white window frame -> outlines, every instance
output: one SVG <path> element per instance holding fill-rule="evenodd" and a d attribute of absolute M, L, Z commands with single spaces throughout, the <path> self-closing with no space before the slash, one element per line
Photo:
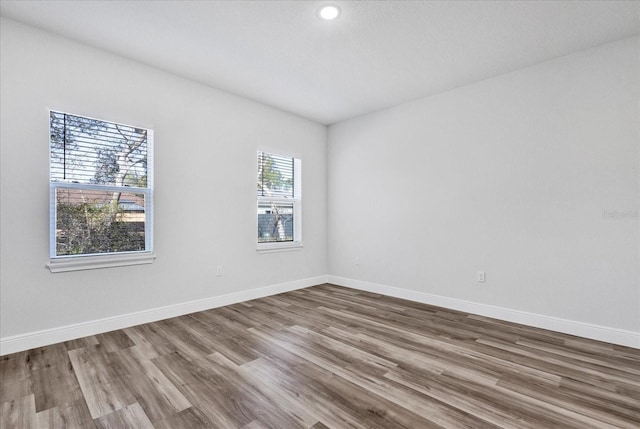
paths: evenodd
<path fill-rule="evenodd" d="M 135 128 L 144 128 L 147 132 L 147 188 L 125 186 L 126 193 L 144 194 L 145 204 L 145 251 L 140 251 L 71 255 L 56 255 L 56 222 L 57 216 L 56 189 L 70 189 L 109 192 L 120 192 L 124 189 L 118 186 L 98 185 L 63 182 L 56 182 L 49 180 L 50 189 L 49 198 L 50 245 L 49 254 L 49 261 L 45 266 L 53 273 L 145 264 L 151 264 L 156 258 L 153 248 L 153 206 L 153 147 L 154 135 L 153 130 L 143 127 L 135 126 Z M 117 122 L 80 115 L 51 109 L 48 118 L 50 118 L 52 112 L 76 116 L 111 123 Z M 51 158 L 51 143 L 49 139 L 49 153 Z M 50 157 L 49 162 L 50 170 L 52 165 Z M 119 122 L 118 125 L 130 126 Z"/>
<path fill-rule="evenodd" d="M 268 150 L 258 150 L 257 153 L 264 153 L 284 157 L 293 158 L 293 179 L 294 197 L 257 196 L 256 207 L 262 202 L 272 202 L 276 203 L 289 204 L 293 203 L 293 217 L 294 221 L 293 228 L 293 241 L 269 242 L 265 242 L 261 243 L 257 241 L 258 221 L 258 217 L 257 212 L 255 226 L 257 253 L 264 253 L 279 252 L 286 251 L 299 250 L 303 248 L 302 235 L 302 161 L 298 158 Z M 259 165 L 256 165 L 255 173 L 259 170 Z"/>

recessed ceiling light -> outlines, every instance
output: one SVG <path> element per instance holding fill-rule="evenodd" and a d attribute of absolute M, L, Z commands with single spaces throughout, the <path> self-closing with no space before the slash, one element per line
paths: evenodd
<path fill-rule="evenodd" d="M 328 20 L 332 20 L 336 18 L 337 18 L 340 13 L 340 9 L 337 6 L 333 5 L 326 5 L 324 6 L 323 6 L 319 9 L 318 14 L 322 19 Z"/>

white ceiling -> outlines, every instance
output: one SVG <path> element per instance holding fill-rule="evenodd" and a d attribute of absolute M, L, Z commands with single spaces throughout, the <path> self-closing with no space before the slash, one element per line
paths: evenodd
<path fill-rule="evenodd" d="M 172 72 L 223 90 L 256 100 L 325 124 L 329 124 L 464 85 L 593 46 L 640 34 L 640 1 L 348 1 L 341 0 L 311 1 L 19 1 L 1 0 L 0 11 L 3 15 Z M 335 21 L 322 21 L 316 16 L 319 6 L 328 3 L 338 5 L 343 12 Z"/>

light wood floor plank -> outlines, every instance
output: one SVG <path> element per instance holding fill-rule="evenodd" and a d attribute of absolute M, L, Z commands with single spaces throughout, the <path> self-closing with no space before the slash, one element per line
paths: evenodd
<path fill-rule="evenodd" d="M 193 406 L 181 393 L 177 387 L 149 360 L 139 360 L 139 353 L 131 353 L 127 350 L 120 350 L 116 355 L 118 373 L 122 375 L 128 388 L 136 398 L 138 402 L 144 409 L 146 414 L 152 422 L 158 421 Z"/>
<path fill-rule="evenodd" d="M 92 429 L 96 427 L 88 409 L 86 403 L 83 399 L 75 402 L 53 407 L 36 414 L 35 428 L 60 429 Z"/>
<path fill-rule="evenodd" d="M 71 350 L 69 354 L 79 383 L 92 418 L 96 419 L 102 416 L 135 403 L 136 399 L 127 386 L 121 375 L 115 372 L 101 347 L 96 347 Z"/>
<path fill-rule="evenodd" d="M 35 400 L 34 395 L 30 394 L 21 398 L 7 401 L 0 404 L 0 428 L 12 428 L 19 429 L 35 427 L 36 414 L 35 409 Z"/>
<path fill-rule="evenodd" d="M 142 408 L 139 403 L 135 403 L 116 410 L 108 414 L 102 416 L 95 420 L 96 427 L 102 429 L 154 429 L 154 427 Z"/>
<path fill-rule="evenodd" d="M 68 359 L 59 365 L 41 369 L 33 372 L 31 377 L 33 381 L 33 390 L 35 397 L 36 413 L 51 408 L 75 402 L 84 398 L 71 364 Z"/>

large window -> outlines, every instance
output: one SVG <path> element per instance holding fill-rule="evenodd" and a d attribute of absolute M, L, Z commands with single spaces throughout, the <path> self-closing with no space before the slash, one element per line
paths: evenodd
<path fill-rule="evenodd" d="M 116 265 L 127 265 L 131 263 L 146 263 L 139 257 L 152 254 L 152 160 L 151 153 L 153 134 L 151 130 L 58 112 L 50 111 L 50 268 L 71 267 L 75 269 L 97 268 L 110 265 L 109 261 L 120 261 Z M 87 266 L 87 256 L 91 262 Z"/>
<path fill-rule="evenodd" d="M 257 185 L 257 236 L 258 250 L 271 250 L 299 247 L 302 241 L 301 226 L 301 161 L 295 158 L 272 154 L 259 151 L 258 156 Z"/>

